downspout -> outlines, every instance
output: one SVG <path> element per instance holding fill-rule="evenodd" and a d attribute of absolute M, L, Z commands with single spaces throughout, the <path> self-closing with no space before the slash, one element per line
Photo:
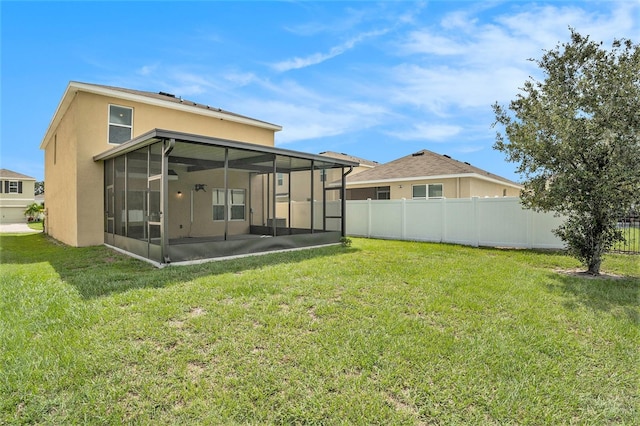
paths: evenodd
<path fill-rule="evenodd" d="M 343 173 L 342 178 L 342 191 L 341 197 L 342 201 L 341 206 L 341 217 L 342 215 L 341 224 L 341 236 L 346 238 L 346 177 L 352 172 L 354 168 L 353 166 L 349 166 L 349 170 L 345 173 Z"/>
<path fill-rule="evenodd" d="M 168 206 L 169 202 L 168 197 L 168 157 L 174 148 L 175 146 L 175 139 L 171 138 L 172 139 L 165 140 L 163 144 L 163 153 L 161 169 L 162 169 L 161 186 L 161 237 L 161 255 L 164 263 L 167 264 L 171 263 L 168 251 L 169 247 L 168 224 Z"/>

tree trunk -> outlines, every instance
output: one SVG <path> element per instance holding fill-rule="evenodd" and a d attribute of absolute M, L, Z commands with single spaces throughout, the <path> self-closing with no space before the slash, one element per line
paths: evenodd
<path fill-rule="evenodd" d="M 600 267 L 602 262 L 600 254 L 596 255 L 590 260 L 587 273 L 588 273 L 595 276 L 600 274 Z"/>

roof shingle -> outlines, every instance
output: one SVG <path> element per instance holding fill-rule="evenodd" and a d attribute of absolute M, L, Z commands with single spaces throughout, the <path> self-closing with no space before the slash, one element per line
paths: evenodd
<path fill-rule="evenodd" d="M 12 179 L 31 180 L 35 180 L 35 178 L 16 172 L 6 169 L 2 168 L 1 170 L 0 168 L 0 179 Z"/>
<path fill-rule="evenodd" d="M 514 185 L 519 185 L 510 180 L 491 173 L 465 162 L 461 162 L 446 155 L 442 155 L 428 150 L 422 150 L 417 152 L 378 166 L 370 170 L 367 170 L 357 174 L 348 176 L 347 182 L 352 183 L 415 178 L 423 178 L 433 176 L 473 174 L 507 183 Z"/>

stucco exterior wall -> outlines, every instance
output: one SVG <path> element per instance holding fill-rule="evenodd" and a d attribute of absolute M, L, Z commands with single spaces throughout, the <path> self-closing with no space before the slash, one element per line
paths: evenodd
<path fill-rule="evenodd" d="M 355 183 L 346 185 L 348 189 L 369 188 L 374 188 L 378 186 L 390 186 L 390 199 L 397 200 L 404 198 L 409 199 L 413 198 L 412 185 L 437 184 L 443 184 L 443 198 L 497 197 L 502 197 L 504 189 L 508 197 L 519 196 L 520 190 L 507 185 L 482 180 L 477 178 L 467 177 L 457 177 L 455 178 L 443 178 L 393 182 L 382 182 L 375 184 L 359 184 Z M 352 194 L 356 194 L 355 190 Z"/>
<path fill-rule="evenodd" d="M 274 146 L 274 131 L 245 124 L 183 111 L 86 92 L 78 91 L 49 140 L 45 142 L 45 180 L 47 188 L 45 205 L 47 209 L 47 232 L 53 237 L 72 246 L 102 245 L 104 239 L 103 228 L 104 207 L 103 180 L 103 162 L 94 162 L 92 157 L 116 146 L 108 143 L 109 104 L 133 108 L 133 125 L 132 134 L 134 138 L 156 128 L 246 142 L 267 146 Z"/>
<path fill-rule="evenodd" d="M 76 148 L 77 144 L 76 122 L 78 107 L 73 101 L 61 119 L 60 122 L 47 143 L 45 151 L 45 183 L 46 187 L 45 196 L 45 228 L 47 233 L 54 238 L 68 245 L 77 246 L 77 219 L 78 201 L 77 170 L 76 166 L 77 152 Z"/>
<path fill-rule="evenodd" d="M 213 221 L 213 189 L 224 189 L 224 170 L 212 170 L 184 173 L 179 169 L 174 168 L 179 176 L 178 180 L 169 182 L 169 238 L 180 238 L 217 235 L 224 235 L 224 221 Z M 228 235 L 245 234 L 249 233 L 250 218 L 249 205 L 249 173 L 233 171 L 228 172 L 228 189 L 245 189 L 245 220 L 232 220 L 228 222 Z M 205 191 L 193 191 L 195 184 L 206 184 Z M 193 199 L 193 222 L 191 222 L 191 205 Z M 178 195 L 179 190 L 182 194 Z"/>
<path fill-rule="evenodd" d="M 520 190 L 506 185 L 475 179 L 470 179 L 470 189 L 471 197 L 501 197 L 505 196 L 510 197 L 516 197 L 520 195 Z"/>

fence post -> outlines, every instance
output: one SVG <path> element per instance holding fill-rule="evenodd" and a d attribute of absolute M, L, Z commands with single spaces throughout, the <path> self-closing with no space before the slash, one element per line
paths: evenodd
<path fill-rule="evenodd" d="M 406 198 L 402 198 L 401 201 L 401 240 L 406 240 Z"/>
<path fill-rule="evenodd" d="M 446 228 L 447 230 L 447 204 L 446 206 L 447 201 L 445 198 L 441 198 L 443 199 L 440 199 L 441 205 L 441 223 L 440 242 L 442 243 L 446 243 L 447 241 Z"/>
<path fill-rule="evenodd" d="M 472 242 L 472 247 L 479 247 L 479 217 L 478 197 L 472 197 Z"/>
<path fill-rule="evenodd" d="M 371 198 L 368 198 L 367 201 L 367 238 L 371 238 L 372 216 L 372 207 Z"/>

